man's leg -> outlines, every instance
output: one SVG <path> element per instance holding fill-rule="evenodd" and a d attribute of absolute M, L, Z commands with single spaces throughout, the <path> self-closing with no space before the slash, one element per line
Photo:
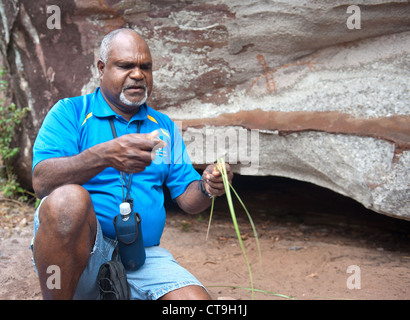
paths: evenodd
<path fill-rule="evenodd" d="M 65 185 L 53 191 L 43 202 L 39 211 L 39 218 L 40 224 L 35 237 L 33 252 L 34 259 L 37 269 L 41 288 L 44 299 L 71 299 L 74 295 L 79 279 L 88 261 L 90 253 L 93 247 L 96 235 L 97 225 L 96 217 L 90 196 L 86 190 L 80 186 L 76 185 Z M 47 272 L 47 268 L 53 265 L 59 268 L 61 277 L 60 279 L 61 289 L 51 288 L 47 285 L 47 279 L 52 275 Z"/>
<path fill-rule="evenodd" d="M 211 300 L 211 298 L 209 294 L 202 287 L 194 285 L 190 285 L 190 286 L 183 287 L 179 289 L 174 290 L 166 294 L 159 299 L 161 300 Z"/>
<path fill-rule="evenodd" d="M 166 249 L 159 246 L 145 247 L 146 255 L 145 263 L 141 268 L 136 271 L 127 271 L 127 278 L 130 285 L 131 293 L 131 299 L 146 300 L 155 300 L 159 299 L 168 300 L 188 299 L 199 300 L 207 300 L 211 299 L 206 290 L 197 278 L 182 266 L 176 262 L 171 253 Z"/>

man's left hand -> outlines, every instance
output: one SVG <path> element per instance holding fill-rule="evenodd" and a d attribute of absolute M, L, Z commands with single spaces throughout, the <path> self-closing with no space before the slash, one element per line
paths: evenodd
<path fill-rule="evenodd" d="M 204 171 L 202 175 L 204 183 L 205 188 L 208 193 L 214 196 L 222 196 L 225 192 L 222 175 L 218 164 L 212 164 L 207 167 Z M 225 163 L 226 170 L 229 183 L 232 183 L 233 175 L 229 164 Z"/>

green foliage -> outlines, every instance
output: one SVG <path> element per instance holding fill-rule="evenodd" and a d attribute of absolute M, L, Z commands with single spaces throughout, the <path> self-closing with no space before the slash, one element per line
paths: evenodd
<path fill-rule="evenodd" d="M 3 166 L 0 172 L 0 186 L 1 190 L 6 197 L 22 200 L 22 201 L 27 200 L 27 192 L 18 184 L 16 175 L 13 171 L 13 163 L 20 150 L 18 147 L 12 147 L 12 142 L 16 129 L 20 125 L 22 120 L 28 112 L 28 108 L 18 109 L 14 103 L 8 104 L 6 102 L 6 93 L 8 82 L 4 80 L 5 70 L 1 65 L 0 68 L 0 144 L 0 156 L 3 162 Z"/>

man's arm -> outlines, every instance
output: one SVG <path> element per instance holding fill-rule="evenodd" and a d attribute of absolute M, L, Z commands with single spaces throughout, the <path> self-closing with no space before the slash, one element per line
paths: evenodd
<path fill-rule="evenodd" d="M 151 152 L 156 145 L 162 141 L 154 140 L 158 134 L 155 130 L 152 134 L 128 134 L 107 142 L 96 145 L 76 155 L 68 157 L 49 158 L 38 163 L 33 170 L 33 187 L 37 197 L 42 198 L 50 193 L 58 187 L 67 184 L 83 184 L 108 167 L 113 167 L 118 170 L 128 173 L 144 171 L 145 167 L 150 165 L 152 160 Z"/>
<path fill-rule="evenodd" d="M 207 208 L 211 203 L 211 199 L 202 192 L 199 186 L 199 181 L 193 181 L 187 188 L 183 194 L 176 198 L 176 202 L 183 211 L 188 213 L 193 214 L 199 213 Z M 209 165 L 204 171 L 202 176 L 205 188 L 208 193 L 214 196 L 220 196 L 224 194 L 225 190 L 221 174 L 219 170 L 213 165 Z M 229 164 L 225 163 L 226 168 L 229 182 L 231 183 L 233 178 L 233 174 L 231 171 Z"/>

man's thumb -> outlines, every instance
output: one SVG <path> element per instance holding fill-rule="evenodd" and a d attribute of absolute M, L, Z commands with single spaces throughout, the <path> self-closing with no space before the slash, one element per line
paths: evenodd
<path fill-rule="evenodd" d="M 167 145 L 165 141 L 161 140 L 159 137 L 159 131 L 157 130 L 155 130 L 148 134 L 148 139 L 155 141 L 157 141 L 156 148 L 158 149 L 163 148 Z"/>
<path fill-rule="evenodd" d="M 148 134 L 148 138 L 152 140 L 158 140 L 159 135 L 159 131 L 157 130 L 156 130 L 152 131 L 152 132 Z"/>

